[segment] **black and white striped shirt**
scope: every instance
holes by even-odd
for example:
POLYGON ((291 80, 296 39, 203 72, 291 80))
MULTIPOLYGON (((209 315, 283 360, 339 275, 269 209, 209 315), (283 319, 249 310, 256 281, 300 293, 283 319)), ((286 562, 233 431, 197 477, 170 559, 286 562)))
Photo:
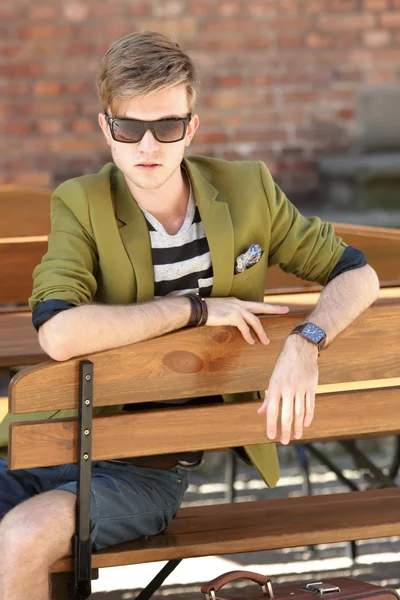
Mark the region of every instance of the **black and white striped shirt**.
POLYGON ((208 243, 199 212, 191 188, 186 217, 179 231, 173 235, 168 234, 160 223, 147 211, 142 208, 150 234, 154 272, 155 292, 155 298, 171 295, 180 295, 199 292, 203 296, 210 295, 213 283, 213 271, 208 243))

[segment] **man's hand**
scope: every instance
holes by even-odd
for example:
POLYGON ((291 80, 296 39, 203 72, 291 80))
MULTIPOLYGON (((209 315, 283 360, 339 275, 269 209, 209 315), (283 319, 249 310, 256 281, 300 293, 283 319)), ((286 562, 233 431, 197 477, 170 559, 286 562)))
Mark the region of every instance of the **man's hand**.
POLYGON ((282 444, 288 444, 293 430, 295 439, 300 439, 303 432, 303 427, 308 427, 311 423, 314 415, 315 395, 318 382, 318 348, 306 340, 297 335, 291 335, 287 339, 275 366, 263 404, 258 410, 259 414, 266 414, 267 434, 268 439, 275 439, 280 418, 281 431, 280 440, 282 444))
POLYGON ((234 297, 224 298, 208 298, 207 296, 206 300, 208 311, 208 317, 206 325, 210 326, 229 325, 236 326, 247 343, 254 344, 254 340, 251 333, 251 328, 255 332, 259 339, 264 344, 268 344, 269 340, 264 330, 260 320, 255 314, 286 314, 289 310, 288 306, 266 304, 261 302, 242 301, 234 297))

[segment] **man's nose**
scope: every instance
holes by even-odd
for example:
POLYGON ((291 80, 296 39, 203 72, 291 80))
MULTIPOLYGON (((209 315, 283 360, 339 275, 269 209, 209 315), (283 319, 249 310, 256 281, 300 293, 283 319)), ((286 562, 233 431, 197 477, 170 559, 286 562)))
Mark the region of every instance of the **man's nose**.
POLYGON ((147 130, 144 135, 143 137, 138 144, 139 149, 145 151, 153 150, 157 150, 159 146, 159 144, 155 138, 150 130, 147 130))

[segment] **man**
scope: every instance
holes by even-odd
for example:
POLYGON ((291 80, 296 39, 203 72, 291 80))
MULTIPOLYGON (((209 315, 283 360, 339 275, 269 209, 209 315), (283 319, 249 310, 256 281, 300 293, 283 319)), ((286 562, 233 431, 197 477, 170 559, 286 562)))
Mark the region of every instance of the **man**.
MULTIPOLYGON (((334 236, 333 227, 301 216, 273 181, 264 163, 234 163, 203 157, 184 158, 185 148, 189 146, 200 123, 194 107, 199 84, 191 60, 178 46, 155 32, 140 32, 117 41, 105 55, 97 84, 103 108, 98 121, 114 160, 98 173, 67 181, 55 191, 52 201, 52 224, 48 252, 34 272, 34 288, 30 303, 41 346, 52 358, 59 361, 148 339, 188 326, 235 325, 249 344, 269 342, 257 315, 286 313, 288 308, 262 304, 267 267, 278 263, 283 269, 326 286, 317 306, 308 319, 311 325, 301 327, 284 344, 259 413, 266 416, 268 438, 275 439, 280 424, 280 442, 287 444, 292 434, 298 439, 312 420, 318 373, 317 360, 320 348, 327 345, 376 299, 379 285, 375 272, 366 264, 363 255, 334 236)), ((6 600, 48 599, 48 574, 51 564, 69 552, 75 524, 76 469, 73 465, 11 473, 3 466, 0 505, 4 517, 0 525, 2 552, 0 590, 6 600), (19 566, 24 563, 24 578, 20 577, 19 566)), ((157 457, 138 464, 135 460, 94 464, 92 475, 92 537, 94 549, 137 537, 153 535, 165 529, 178 510, 188 482, 179 457, 157 457)), ((278 472, 274 445, 247 447, 245 452, 270 486, 276 483, 278 472)), ((243 397, 262 397, 257 392, 243 397)))

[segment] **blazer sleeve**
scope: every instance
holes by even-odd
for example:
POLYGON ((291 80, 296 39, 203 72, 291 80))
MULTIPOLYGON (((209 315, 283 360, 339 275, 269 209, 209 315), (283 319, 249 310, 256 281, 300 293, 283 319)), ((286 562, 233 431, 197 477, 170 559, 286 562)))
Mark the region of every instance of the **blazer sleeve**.
POLYGON ((48 250, 41 262, 33 271, 33 291, 28 303, 32 310, 41 302, 54 299, 68 302, 76 306, 93 300, 97 290, 96 274, 98 263, 97 251, 90 220, 88 201, 85 189, 77 180, 69 180, 63 184, 54 192, 51 202, 51 232, 48 238, 48 250))
POLYGON ((294 274, 302 279, 317 282, 323 286, 327 283, 329 276, 344 252, 346 245, 339 237, 335 235, 333 225, 328 223, 324 223, 317 217, 304 217, 288 199, 282 191, 275 183, 265 164, 259 162, 261 178, 270 211, 271 226, 268 266, 278 265, 286 272, 294 274))

